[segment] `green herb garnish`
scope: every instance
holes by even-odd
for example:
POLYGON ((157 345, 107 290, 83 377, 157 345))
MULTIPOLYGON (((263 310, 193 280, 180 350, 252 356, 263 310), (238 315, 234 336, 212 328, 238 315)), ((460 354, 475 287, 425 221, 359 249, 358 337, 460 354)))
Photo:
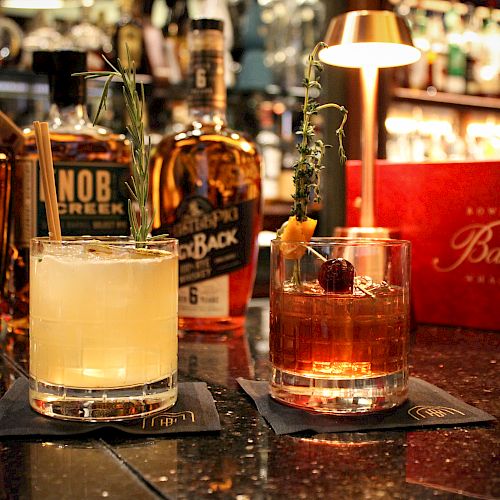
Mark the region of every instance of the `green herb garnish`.
POLYGON ((322 90, 319 81, 323 66, 317 58, 318 51, 328 46, 323 42, 319 42, 308 57, 308 63, 305 77, 303 83, 305 91, 302 122, 300 128, 296 133, 302 136, 302 141, 296 146, 300 156, 294 166, 294 178, 295 192, 292 196, 294 201, 291 213, 301 222, 307 220, 307 208, 311 191, 314 193, 314 202, 321 201, 319 184, 321 171, 324 167, 322 163, 326 147, 332 147, 319 139, 315 139, 315 127, 312 123, 312 117, 322 110, 329 108, 337 108, 342 114, 342 121, 336 132, 339 143, 338 152, 341 166, 345 165, 346 157, 343 145, 344 129, 348 112, 345 107, 334 103, 329 103, 321 105, 314 99, 310 97, 310 89, 315 88, 322 90))
POLYGON ((128 212, 130 224, 131 234, 136 242, 146 242, 153 223, 153 217, 150 217, 147 205, 149 182, 149 164, 151 144, 149 138, 146 146, 144 130, 144 112, 145 102, 144 85, 140 83, 140 97, 137 91, 135 63, 131 59, 130 54, 127 47, 127 67, 124 67, 119 58, 116 67, 103 55, 103 59, 112 70, 108 71, 97 71, 81 73, 77 73, 73 76, 84 76, 86 80, 105 77, 106 79, 98 108, 93 121, 94 126, 98 120, 102 111, 106 109, 107 98, 110 85, 115 77, 121 78, 123 85, 122 89, 130 124, 126 126, 131 138, 132 168, 131 183, 126 183, 132 198, 128 200, 128 212), (139 210, 139 217, 133 206, 132 199, 137 203, 139 210))

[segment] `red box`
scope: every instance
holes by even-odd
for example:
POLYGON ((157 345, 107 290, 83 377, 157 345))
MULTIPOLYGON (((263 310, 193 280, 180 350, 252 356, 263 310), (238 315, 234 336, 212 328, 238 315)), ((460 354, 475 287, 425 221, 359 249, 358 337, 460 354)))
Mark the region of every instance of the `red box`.
MULTIPOLYGON (((412 241, 412 299, 417 322, 500 330, 500 161, 457 163, 395 164, 378 160, 376 167, 376 225, 397 229, 401 238, 412 241)), ((361 181, 361 166, 359 161, 349 161, 347 165, 347 226, 359 226, 359 201, 361 181)))

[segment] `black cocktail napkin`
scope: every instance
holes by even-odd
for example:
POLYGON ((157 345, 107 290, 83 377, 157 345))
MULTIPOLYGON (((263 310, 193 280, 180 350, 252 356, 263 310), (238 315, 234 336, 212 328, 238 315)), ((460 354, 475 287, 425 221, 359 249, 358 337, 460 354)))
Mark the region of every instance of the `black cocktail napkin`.
POLYGON ((277 402, 269 396, 269 385, 267 381, 256 381, 237 378, 238 382, 243 389, 254 401, 259 412, 266 420, 277 434, 290 434, 302 431, 313 431, 319 433, 349 432, 394 429, 455 425, 494 421, 494 417, 457 399, 436 386, 414 377, 410 377, 409 384, 409 399, 405 404, 391 411, 357 416, 335 416, 323 414, 318 414, 284 405, 277 402))
POLYGON ((172 408, 159 412, 147 417, 117 422, 103 422, 95 423, 61 420, 43 416, 31 409, 28 398, 29 383, 25 376, 17 379, 0 400, 0 437, 15 436, 65 436, 80 435, 104 429, 115 429, 129 434, 146 435, 153 435, 217 431, 221 429, 219 418, 213 398, 204 382, 189 382, 179 383, 178 400, 172 408))

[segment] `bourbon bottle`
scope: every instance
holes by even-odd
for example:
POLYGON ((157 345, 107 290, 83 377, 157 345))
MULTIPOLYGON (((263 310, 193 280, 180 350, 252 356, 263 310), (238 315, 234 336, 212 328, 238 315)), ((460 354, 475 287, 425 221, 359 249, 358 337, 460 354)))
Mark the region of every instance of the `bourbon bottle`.
MULTIPOLYGON (((33 69, 35 73, 44 73, 48 75, 51 102, 48 119, 62 232, 63 236, 96 235, 129 235, 128 210, 128 193, 125 183, 130 177, 130 146, 124 135, 116 134, 101 126, 93 126, 88 116, 86 108, 86 86, 84 78, 71 74, 87 71, 86 53, 74 51, 41 52, 34 52, 33 69)), ((17 241, 21 246, 28 246, 30 237, 46 235, 48 231, 44 208, 44 194, 39 181, 38 156, 33 128, 28 126, 24 129, 25 137, 24 156, 17 161, 19 178, 18 186, 24 191, 19 193, 24 200, 17 209, 21 216, 16 225, 19 231, 17 241)))
MULTIPOLYGON (((69 51, 45 52, 34 52, 33 72, 48 75, 50 95, 50 107, 48 120, 62 235, 67 236, 94 235, 130 235, 128 217, 128 193, 124 182, 130 179, 130 167, 131 157, 129 141, 122 135, 116 134, 101 126, 93 126, 86 112, 86 87, 84 77, 74 77, 72 73, 83 72, 87 69, 85 52, 69 51)), ((10 314, 24 330, 28 328, 29 290, 29 242, 32 237, 48 235, 48 229, 44 205, 44 197, 38 164, 38 154, 33 127, 23 128, 24 135, 24 152, 15 158, 13 209, 14 215, 14 236, 11 248, 7 287, 8 291, 10 314)), ((10 322, 6 327, 12 330, 10 322)))
POLYGON ((179 239, 179 327, 184 330, 217 331, 233 329, 243 324, 248 302, 251 297, 256 268, 258 249, 257 237, 261 227, 261 160, 255 144, 242 133, 229 129, 225 123, 226 91, 224 79, 223 21, 211 19, 192 20, 189 39, 191 60, 189 105, 192 123, 185 131, 163 138, 151 158, 151 190, 154 215, 153 234, 167 233, 179 239))

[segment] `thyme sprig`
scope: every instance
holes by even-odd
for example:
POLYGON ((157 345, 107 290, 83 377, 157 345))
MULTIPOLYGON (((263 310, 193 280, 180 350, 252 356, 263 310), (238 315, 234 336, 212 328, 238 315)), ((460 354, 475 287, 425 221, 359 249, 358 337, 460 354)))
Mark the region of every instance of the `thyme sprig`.
POLYGON ((320 139, 315 139, 315 127, 312 121, 312 117, 327 108, 337 108, 342 115, 342 121, 336 132, 339 144, 338 151, 341 166, 345 165, 346 157, 343 145, 344 129, 348 112, 345 107, 334 103, 320 104, 310 96, 311 89, 316 88, 321 91, 320 76, 323 66, 317 57, 319 51, 328 46, 323 42, 319 42, 309 56, 305 77, 303 83, 305 90, 302 121, 300 128, 296 133, 302 136, 302 141, 296 146, 300 156, 294 165, 294 179, 295 192, 292 196, 294 201, 291 213, 301 222, 307 220, 307 208, 311 191, 313 192, 315 202, 321 201, 320 188, 320 174, 324 167, 322 163, 326 148, 331 147, 320 139))
POLYGON ((82 76, 86 79, 106 78, 98 108, 93 121, 95 125, 106 106, 110 85, 114 78, 120 78, 123 83, 122 89, 127 112, 131 122, 127 127, 131 140, 132 168, 131 182, 126 184, 132 198, 128 200, 128 213, 130 224, 131 234, 136 242, 146 242, 153 223, 153 217, 150 217, 148 207, 149 163, 151 146, 150 137, 146 145, 144 128, 145 104, 144 86, 141 82, 139 95, 136 84, 136 70, 127 47, 127 63, 126 68, 118 58, 115 67, 104 55, 103 58, 111 70, 105 71, 94 71, 74 74, 74 76, 82 76), (139 213, 135 210, 133 201, 137 203, 139 213))

